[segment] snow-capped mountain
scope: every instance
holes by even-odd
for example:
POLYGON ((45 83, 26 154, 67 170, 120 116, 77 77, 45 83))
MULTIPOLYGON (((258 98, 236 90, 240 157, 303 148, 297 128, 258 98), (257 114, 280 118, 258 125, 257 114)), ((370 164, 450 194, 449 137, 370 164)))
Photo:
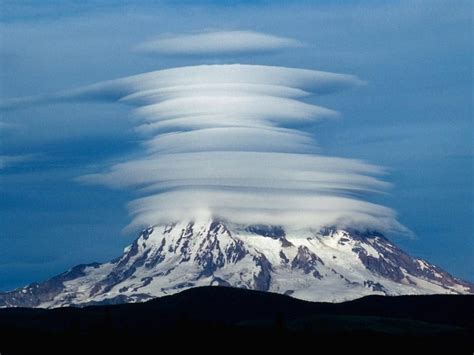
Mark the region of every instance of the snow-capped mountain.
POLYGON ((194 286, 216 285, 237 287, 281 293, 306 300, 337 302, 372 294, 390 295, 446 293, 474 293, 474 286, 456 278, 424 260, 411 257, 398 248, 381 234, 329 228, 320 231, 306 230, 287 230, 274 226, 242 226, 210 220, 198 222, 183 222, 170 225, 148 228, 125 250, 122 256, 110 262, 79 265, 42 283, 36 283, 0 295, 0 307, 52 307, 106 303, 137 302, 175 293, 194 286))

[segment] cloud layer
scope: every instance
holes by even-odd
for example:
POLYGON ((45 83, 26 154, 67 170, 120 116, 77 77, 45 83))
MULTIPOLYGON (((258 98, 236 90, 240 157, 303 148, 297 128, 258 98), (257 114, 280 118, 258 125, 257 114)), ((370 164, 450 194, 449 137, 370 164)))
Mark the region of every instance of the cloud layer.
POLYGON ((299 41, 289 38, 266 34, 253 31, 218 31, 184 35, 171 35, 144 42, 136 47, 136 50, 143 52, 170 55, 220 55, 267 52, 290 48, 300 47, 304 45, 299 41))
POLYGON ((3 169, 9 168, 9 167, 29 161, 33 160, 36 157, 33 155, 0 155, 0 170, 3 169))
POLYGON ((133 219, 130 228, 211 217, 241 224, 270 224, 298 228, 335 226, 403 232, 405 228, 397 222, 395 214, 391 209, 363 201, 364 194, 384 191, 390 185, 380 180, 383 169, 362 161, 323 156, 306 127, 313 127, 319 121, 339 117, 337 111, 305 102, 306 97, 324 95, 365 84, 355 76, 310 70, 281 67, 233 64, 229 65, 206 65, 167 69, 104 82, 69 91, 5 102, 3 109, 43 103, 86 100, 118 102, 132 106, 138 131, 144 136, 142 155, 110 167, 104 172, 82 176, 78 180, 84 183, 99 184, 114 188, 132 188, 141 196, 129 204, 133 219))
POLYGON ((354 76, 291 68, 249 65, 204 65, 163 70, 101 83, 72 91, 50 96, 44 100, 75 100, 82 99, 116 101, 132 105, 138 130, 145 136, 142 156, 114 165, 104 172, 80 177, 78 181, 118 188, 133 188, 142 196, 129 204, 133 220, 130 227, 142 227, 184 219, 189 220, 211 217, 244 224, 277 224, 296 228, 307 227, 319 228, 333 225, 362 228, 374 228, 386 231, 401 231, 405 229, 396 221, 394 212, 388 208, 363 201, 365 193, 381 192, 389 185, 378 178, 384 173, 382 168, 356 160, 321 156, 313 138, 304 128, 321 120, 338 117, 338 112, 302 101, 312 95, 325 95, 364 83, 354 76))

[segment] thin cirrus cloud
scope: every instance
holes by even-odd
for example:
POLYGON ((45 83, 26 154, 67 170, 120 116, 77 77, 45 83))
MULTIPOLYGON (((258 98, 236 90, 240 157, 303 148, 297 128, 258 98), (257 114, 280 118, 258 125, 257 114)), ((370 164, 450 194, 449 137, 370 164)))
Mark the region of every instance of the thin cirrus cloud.
POLYGON ((122 162, 109 167, 105 171, 78 177, 79 182, 135 190, 140 196, 128 205, 133 219, 129 227, 134 228, 204 218, 215 218, 241 224, 261 224, 282 225, 292 228, 338 226, 343 227, 376 229, 389 232, 409 232, 397 221, 395 212, 389 208, 364 201, 365 194, 384 191, 390 186, 380 179, 385 172, 382 168, 358 160, 323 156, 310 133, 305 128, 320 121, 338 117, 338 112, 303 101, 310 96, 326 95, 365 84, 355 76, 302 69, 270 66, 232 64, 228 65, 204 65, 167 69, 104 82, 73 90, 23 100, 19 106, 34 103, 91 100, 123 103, 132 106, 137 129, 144 137, 141 156, 134 158, 124 158, 122 162))
POLYGON ((0 155, 0 170, 8 168, 33 160, 38 155, 29 154, 27 155, 0 155))
POLYGON ((140 52, 167 55, 225 55, 249 53, 257 53, 278 51, 284 49, 301 47, 305 44, 297 40, 253 31, 217 31, 183 35, 169 35, 165 37, 158 38, 141 43, 135 49, 140 52))

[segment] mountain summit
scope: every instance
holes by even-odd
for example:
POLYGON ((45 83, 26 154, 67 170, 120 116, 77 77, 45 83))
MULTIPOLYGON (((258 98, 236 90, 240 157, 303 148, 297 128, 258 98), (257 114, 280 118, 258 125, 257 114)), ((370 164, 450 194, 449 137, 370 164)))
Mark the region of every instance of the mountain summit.
POLYGON ((439 268, 421 259, 413 258, 398 248, 380 233, 328 228, 321 230, 287 230, 277 226, 243 226, 210 220, 151 227, 143 231, 133 243, 125 249, 123 255, 110 262, 79 265, 42 283, 34 283, 28 286, 0 294, 0 307, 56 307, 74 305, 104 304, 143 301, 198 286, 228 286, 280 293, 306 300, 317 301, 340 302, 371 294, 388 295, 417 294, 465 294, 474 292, 474 285, 453 277, 439 268))

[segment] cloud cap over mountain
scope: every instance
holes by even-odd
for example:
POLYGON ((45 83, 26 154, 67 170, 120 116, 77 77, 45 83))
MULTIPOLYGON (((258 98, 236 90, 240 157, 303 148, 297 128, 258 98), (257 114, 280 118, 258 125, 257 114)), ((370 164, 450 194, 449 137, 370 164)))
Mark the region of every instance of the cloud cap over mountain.
POLYGON ((282 67, 234 64, 230 65, 207 65, 167 69, 100 83, 50 97, 52 101, 82 99, 117 101, 132 105, 139 130, 145 137, 142 155, 112 166, 105 172, 82 176, 78 181, 122 188, 135 188, 142 196, 130 204, 134 227, 211 217, 242 223, 258 223, 320 228, 329 225, 352 226, 390 231, 407 231, 396 220, 394 210, 363 201, 364 194, 384 191, 389 185, 379 179, 385 170, 361 161, 322 156, 311 134, 305 131, 306 125, 340 116, 337 111, 302 101, 311 95, 324 95, 363 84, 356 76, 282 67))
POLYGON ((396 213, 389 208, 364 201, 366 195, 385 191, 390 185, 379 179, 386 172, 381 168, 362 161, 323 156, 308 128, 323 120, 338 118, 339 112, 305 101, 310 96, 326 95, 365 84, 357 76, 304 69, 258 65, 225 64, 191 66, 160 70, 103 82, 67 91, 5 102, 3 109, 13 109, 27 105, 71 101, 100 101, 132 105, 137 131, 144 136, 142 153, 132 158, 123 156, 121 163, 110 166, 105 172, 88 174, 77 178, 79 182, 103 185, 114 188, 133 188, 140 196, 129 204, 133 220, 129 227, 134 228, 204 218, 220 219, 242 224, 258 224, 281 225, 292 228, 319 228, 333 226, 407 233, 407 229, 396 220, 396 213))

